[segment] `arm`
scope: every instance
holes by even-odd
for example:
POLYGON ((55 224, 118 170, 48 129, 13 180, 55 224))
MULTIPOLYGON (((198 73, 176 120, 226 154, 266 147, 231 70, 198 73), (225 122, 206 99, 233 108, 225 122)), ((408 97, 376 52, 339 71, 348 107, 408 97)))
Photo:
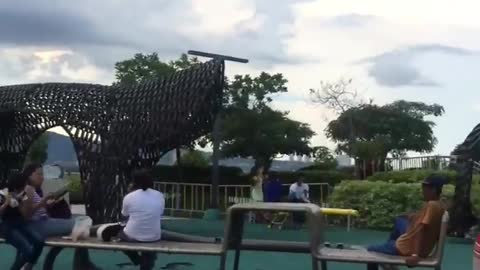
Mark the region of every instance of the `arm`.
POLYGON ((424 211, 420 227, 415 240, 414 249, 412 256, 406 258, 406 262, 408 266, 413 266, 417 265, 422 258, 419 256, 423 256, 426 254, 422 254, 424 250, 424 244, 426 240, 426 231, 430 228, 428 227, 434 225, 432 223, 434 212, 433 205, 429 203, 424 211))
POLYGON ((122 208, 121 213, 123 217, 127 218, 129 217, 128 196, 128 195, 124 197, 122 204, 122 208))
POLYGON ((423 245, 425 242, 425 233, 427 225, 421 223, 419 232, 417 234, 417 238, 415 239, 414 252, 411 256, 406 258, 406 262, 409 267, 411 267, 415 266, 419 263, 422 258, 421 256, 420 258, 420 251, 421 253, 423 249, 423 245))

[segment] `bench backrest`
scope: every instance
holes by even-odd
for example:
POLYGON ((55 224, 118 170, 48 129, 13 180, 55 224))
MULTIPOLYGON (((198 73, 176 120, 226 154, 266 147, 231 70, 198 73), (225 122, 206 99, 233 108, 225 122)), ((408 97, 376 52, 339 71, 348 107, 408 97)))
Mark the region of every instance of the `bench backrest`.
POLYGON ((248 203, 244 204, 237 204, 230 207, 227 211, 226 222, 225 222, 223 247, 225 250, 238 248, 241 244, 243 237, 243 233, 245 218, 245 214, 251 211, 262 211, 266 212, 270 211, 287 212, 302 212, 306 214, 308 228, 310 235, 310 246, 312 250, 317 249, 322 241, 322 229, 320 219, 321 215, 321 211, 319 206, 312 204, 288 203, 248 203))
POLYGON ((441 264, 443 257, 444 250, 445 244, 447 238, 447 234, 449 219, 449 215, 448 211, 445 211, 442 217, 442 222, 440 230, 439 238, 434 251, 432 254, 431 258, 432 258, 439 264, 441 264))

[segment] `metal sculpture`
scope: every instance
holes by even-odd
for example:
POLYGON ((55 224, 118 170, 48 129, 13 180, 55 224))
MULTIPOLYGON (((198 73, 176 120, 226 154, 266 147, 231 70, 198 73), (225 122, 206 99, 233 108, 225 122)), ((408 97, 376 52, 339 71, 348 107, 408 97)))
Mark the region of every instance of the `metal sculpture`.
POLYGON ((473 166, 474 152, 480 145, 480 123, 472 130, 462 144, 458 145, 452 153, 451 168, 455 170, 457 174, 455 185, 455 192, 450 212, 451 212, 449 231, 455 235, 463 237, 476 222, 477 224, 477 218, 474 216, 470 197, 473 171, 473 166))
POLYGON ((82 182, 84 183, 87 214, 97 223, 118 220, 122 198, 126 191, 127 183, 132 169, 142 167, 153 167, 162 155, 179 145, 185 144, 211 131, 216 114, 221 105, 224 76, 224 61, 213 60, 179 72, 169 77, 128 86, 116 85, 109 86, 89 84, 65 83, 52 83, 6 86, 0 87, 0 181, 4 181, 12 170, 21 168, 29 148, 36 138, 50 128, 58 126, 62 127, 70 136, 77 154, 82 182))

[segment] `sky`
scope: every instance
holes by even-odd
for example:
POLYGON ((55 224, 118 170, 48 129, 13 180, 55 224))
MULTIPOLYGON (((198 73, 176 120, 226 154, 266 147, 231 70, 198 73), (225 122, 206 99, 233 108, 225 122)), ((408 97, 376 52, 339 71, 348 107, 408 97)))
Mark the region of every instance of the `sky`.
POLYGON ((323 145, 333 148, 334 144, 324 136, 325 125, 336 116, 333 112, 311 101, 308 90, 318 88, 321 81, 333 82, 341 78, 353 79, 352 87, 365 99, 382 105, 398 99, 442 104, 445 108, 445 115, 432 119, 436 124, 434 131, 439 143, 432 154, 448 155, 458 143, 462 142, 473 127, 480 122, 480 91, 476 90, 480 83, 480 21, 478 17, 480 2, 471 0, 444 1, 382 0, 182 0, 93 1, 48 0, 0 1, 0 85, 40 82, 77 82, 109 84, 114 80, 114 63, 131 57, 136 53, 157 52, 162 60, 171 60, 190 49, 226 54, 250 59, 249 64, 227 63, 227 77, 236 74, 283 73, 288 80, 289 92, 275 97, 273 104, 275 108, 289 111, 292 119, 309 123, 317 134, 312 141, 313 146, 323 145))

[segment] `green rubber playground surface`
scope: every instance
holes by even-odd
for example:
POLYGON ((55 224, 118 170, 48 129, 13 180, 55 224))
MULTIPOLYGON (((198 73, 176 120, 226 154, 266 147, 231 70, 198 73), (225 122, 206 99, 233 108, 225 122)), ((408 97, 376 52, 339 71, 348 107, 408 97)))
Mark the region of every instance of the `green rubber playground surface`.
MULTIPOLYGON (((242 252, 240 264, 240 269, 245 270, 294 270, 311 269, 311 261, 309 256, 305 254, 299 254, 264 252, 247 252, 242 252)), ((218 269, 218 257, 164 255, 159 253, 155 269, 178 270, 213 270, 218 269)), ((163 228, 178 232, 212 237, 223 236, 223 221, 208 221, 196 219, 187 219, 183 220, 167 220, 163 222, 163 228)), ((443 268, 447 270, 472 270, 472 252, 473 244, 463 240, 449 239, 446 247, 443 268)), ((342 227, 328 228, 324 235, 328 242, 361 245, 371 243, 380 242, 386 238, 388 234, 384 232, 365 230, 354 230, 348 232, 342 227)), ((306 241, 308 237, 307 232, 302 230, 284 230, 268 229, 266 225, 254 224, 248 224, 245 230, 245 238, 294 241, 306 241)), ((119 252, 93 251, 91 255, 92 261, 103 269, 137 269, 130 266, 120 267, 116 264, 128 263, 128 259, 119 252)), ((8 269, 14 257, 14 250, 6 245, 0 245, 0 269, 8 269)), ((73 257, 73 251, 67 250, 60 254, 56 262, 55 269, 71 269, 71 264, 73 257)), ((366 269, 365 265, 329 263, 329 270, 355 270, 366 269)), ((229 254, 227 269, 231 269, 233 261, 233 254, 229 254)), ((40 269, 43 262, 43 257, 35 269, 40 269)))

